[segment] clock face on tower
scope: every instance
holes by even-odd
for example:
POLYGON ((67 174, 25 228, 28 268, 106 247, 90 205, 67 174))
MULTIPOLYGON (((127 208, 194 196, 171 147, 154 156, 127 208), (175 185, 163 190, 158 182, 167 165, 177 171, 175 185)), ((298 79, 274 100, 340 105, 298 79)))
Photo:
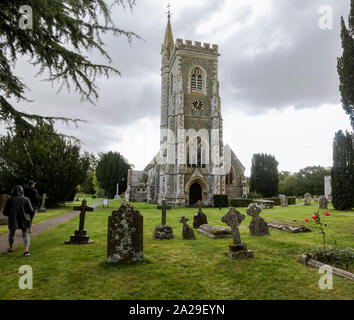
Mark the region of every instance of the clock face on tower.
POLYGON ((204 111, 204 104, 198 99, 197 99, 193 101, 192 105, 192 109, 198 112, 202 111, 203 109, 204 111))

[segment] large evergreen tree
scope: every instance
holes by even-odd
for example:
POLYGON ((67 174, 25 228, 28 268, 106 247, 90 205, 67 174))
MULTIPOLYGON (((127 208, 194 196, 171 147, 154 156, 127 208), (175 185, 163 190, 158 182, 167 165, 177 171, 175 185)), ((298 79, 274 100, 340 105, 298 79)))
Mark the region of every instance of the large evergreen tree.
POLYGON ((39 67, 40 72, 50 81, 60 81, 61 85, 72 86, 81 96, 83 100, 93 101, 98 98, 97 88, 95 82, 96 77, 104 76, 108 77, 109 73, 119 74, 118 70, 109 65, 93 63, 86 54, 93 49, 97 50, 110 64, 111 58, 104 48, 104 44, 101 37, 105 32, 111 32, 117 36, 126 36, 129 42, 138 35, 128 32, 116 27, 112 19, 110 9, 112 3, 123 6, 127 4, 131 7, 135 1, 131 0, 39 0, 1 0, 0 5, 0 119, 12 126, 22 122, 29 124, 39 121, 53 123, 56 119, 69 120, 61 117, 43 117, 39 115, 30 114, 18 111, 12 104, 10 99, 25 100, 26 85, 14 71, 14 65, 20 55, 30 58, 29 63, 39 67), (33 29, 20 29, 19 24, 24 18, 21 8, 24 4, 31 7, 33 16, 33 29))
POLYGON ((37 188, 41 194, 46 193, 48 197, 47 200, 47 206, 55 205, 73 200, 78 186, 85 179, 89 164, 88 155, 80 156, 80 146, 75 142, 56 133, 52 125, 44 123, 36 126, 28 126, 27 128, 17 127, 15 130, 0 138, 0 188, 9 193, 14 185, 18 184, 23 185, 30 179, 37 181, 37 188))
POLYGON ((354 130, 354 0, 351 0, 351 9, 347 28, 343 16, 341 19, 341 38, 343 50, 343 54, 338 60, 338 71, 340 82, 340 91, 342 99, 342 103, 343 107, 347 114, 349 114, 351 120, 351 124, 354 130))
POLYGON ((265 197, 271 197, 277 194, 278 190, 279 181, 278 170, 278 163, 274 156, 265 154, 254 154, 252 159, 252 163, 250 183, 250 192, 256 192, 263 195, 265 197))
POLYGON ((333 166, 331 174, 332 196, 332 202, 334 207, 338 210, 348 210, 354 207, 354 136, 348 132, 344 133, 340 131, 336 133, 333 145, 333 166))
POLYGON ((116 186, 119 182, 119 192, 120 194, 126 190, 127 186, 127 178, 128 170, 131 167, 120 153, 109 151, 111 152, 106 153, 102 153, 98 156, 101 156, 96 169, 96 175, 99 186, 104 189, 106 197, 113 198, 116 193, 116 186))

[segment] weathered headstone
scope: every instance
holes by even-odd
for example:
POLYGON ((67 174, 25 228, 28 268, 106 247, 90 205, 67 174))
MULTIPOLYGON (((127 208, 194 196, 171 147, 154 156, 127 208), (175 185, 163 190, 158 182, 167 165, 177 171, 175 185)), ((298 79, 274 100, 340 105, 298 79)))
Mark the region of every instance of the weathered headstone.
POLYGON ((288 207, 288 197, 286 195, 280 194, 279 196, 282 208, 283 207, 288 207))
POLYGON ((259 236, 270 235, 270 231, 269 230, 268 225, 263 218, 260 217, 260 216, 262 209, 259 205, 255 203, 251 203, 246 211, 248 215, 252 217, 250 224, 249 223, 249 228, 251 235, 255 236, 259 236))
POLYGON ((232 259, 236 259, 242 257, 246 257, 253 258, 254 256, 253 251, 247 249, 247 245, 241 242, 241 239, 238 227, 242 222, 246 216, 237 211, 234 207, 230 207, 227 213, 222 217, 221 221, 225 223, 231 227, 232 232, 233 244, 229 245, 229 252, 225 253, 225 255, 232 259))
POLYGON ((46 213, 47 211, 46 206, 45 208, 45 203, 47 195, 45 194, 43 194, 42 197, 41 205, 39 209, 38 210, 39 213, 46 213))
POLYGON ((79 197, 79 193, 77 193, 75 199, 75 201, 80 201, 79 197))
POLYGON ((232 233, 231 229, 227 228, 223 228, 209 225, 207 224, 203 224, 205 225, 201 225, 196 231, 210 238, 215 239, 231 238, 232 237, 232 233))
POLYGON ((90 240, 89 237, 84 229, 85 220, 85 216, 87 211, 91 212, 95 209, 87 206, 87 201, 83 199, 81 207, 74 207, 74 210, 81 210, 80 217, 79 229, 75 231, 74 235, 70 235, 70 240, 65 241, 65 244, 88 244, 93 242, 93 240, 90 240))
POLYGON ((328 209, 328 201, 326 197, 324 196, 320 196, 319 199, 319 209, 328 209))
POLYGON ((183 223, 182 234, 183 239, 186 240, 196 240, 196 238, 193 229, 186 223, 190 220, 182 216, 180 221, 178 222, 183 223))
POLYGON ((311 194, 307 193, 304 195, 305 204, 304 202, 304 205, 311 205, 311 194))
POLYGON ((201 225, 208 224, 207 218, 206 214, 203 213, 202 208, 202 201, 199 200, 197 203, 198 207, 198 213, 194 215, 193 226, 193 228, 199 228, 201 225))
POLYGON ((166 200, 162 200, 161 208, 162 212, 161 223, 160 225, 156 225, 153 236, 153 239, 168 240, 174 239, 173 231, 172 227, 166 224, 166 212, 168 209, 166 200))
POLYGON ((11 195, 4 194, 0 195, 0 225, 7 225, 8 223, 8 217, 3 215, 2 212, 2 210, 4 206, 7 199, 11 197, 9 196, 11 195))
POLYGON ((319 197, 316 195, 314 195, 313 198, 315 203, 318 203, 319 201, 319 197))
POLYGON ((143 216, 131 205, 125 202, 123 202, 121 206, 117 211, 113 211, 111 215, 108 218, 107 250, 107 262, 114 264, 125 264, 133 262, 143 262, 143 216))

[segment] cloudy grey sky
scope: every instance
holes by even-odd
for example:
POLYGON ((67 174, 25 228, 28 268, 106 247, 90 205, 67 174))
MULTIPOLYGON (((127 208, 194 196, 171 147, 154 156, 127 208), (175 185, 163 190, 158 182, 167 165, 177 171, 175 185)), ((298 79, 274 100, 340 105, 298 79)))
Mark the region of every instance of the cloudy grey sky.
MULTIPOLYGON (((224 142, 230 145, 246 168, 246 174, 250 174, 251 157, 255 153, 263 152, 274 154, 279 163, 279 169, 294 172, 308 165, 330 166, 332 162, 332 141, 335 131, 350 129, 349 119, 341 108, 336 67, 337 57, 341 54, 340 35, 340 15, 347 17, 351 0, 171 0, 172 10, 172 25, 174 37, 218 44, 221 55, 219 62, 219 75, 224 123, 224 142), (321 30, 319 23, 321 16, 319 8, 328 4, 333 10, 333 30, 321 30)), ((120 151, 137 169, 143 169, 159 150, 160 81, 160 52, 167 21, 165 0, 137 0, 133 11, 114 8, 113 17, 118 27, 138 33, 145 41, 135 40, 130 47, 125 38, 116 38, 110 35, 105 36, 106 48, 113 60, 113 65, 122 72, 122 77, 97 80, 101 95, 96 105, 80 102, 80 97, 74 92, 63 90, 57 94, 57 85, 44 82, 39 78, 33 79, 36 72, 25 60, 19 61, 16 71, 25 81, 31 90, 27 97, 36 100, 32 103, 21 103, 19 108, 28 112, 46 115, 57 115, 88 120, 78 128, 57 124, 58 130, 76 136, 83 141, 82 150, 92 152, 120 151)), ((97 62, 105 62, 97 53, 92 52, 92 58, 97 62)))

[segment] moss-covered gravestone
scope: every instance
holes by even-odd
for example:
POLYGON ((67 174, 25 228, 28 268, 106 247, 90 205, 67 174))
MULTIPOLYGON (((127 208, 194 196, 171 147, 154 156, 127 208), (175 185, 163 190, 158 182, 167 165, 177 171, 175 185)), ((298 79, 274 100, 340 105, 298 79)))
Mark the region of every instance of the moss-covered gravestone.
POLYGON ((143 216, 131 205, 125 202, 123 202, 121 206, 117 211, 113 211, 111 215, 108 218, 108 228, 107 251, 107 262, 114 264, 125 264, 135 262, 143 262, 143 216))
POLYGON ((251 203, 246 211, 248 215, 252 217, 250 224, 249 223, 249 228, 251 235, 256 236, 261 236, 270 235, 270 233, 268 225, 264 219, 260 217, 262 210, 261 206, 255 203, 251 203))

